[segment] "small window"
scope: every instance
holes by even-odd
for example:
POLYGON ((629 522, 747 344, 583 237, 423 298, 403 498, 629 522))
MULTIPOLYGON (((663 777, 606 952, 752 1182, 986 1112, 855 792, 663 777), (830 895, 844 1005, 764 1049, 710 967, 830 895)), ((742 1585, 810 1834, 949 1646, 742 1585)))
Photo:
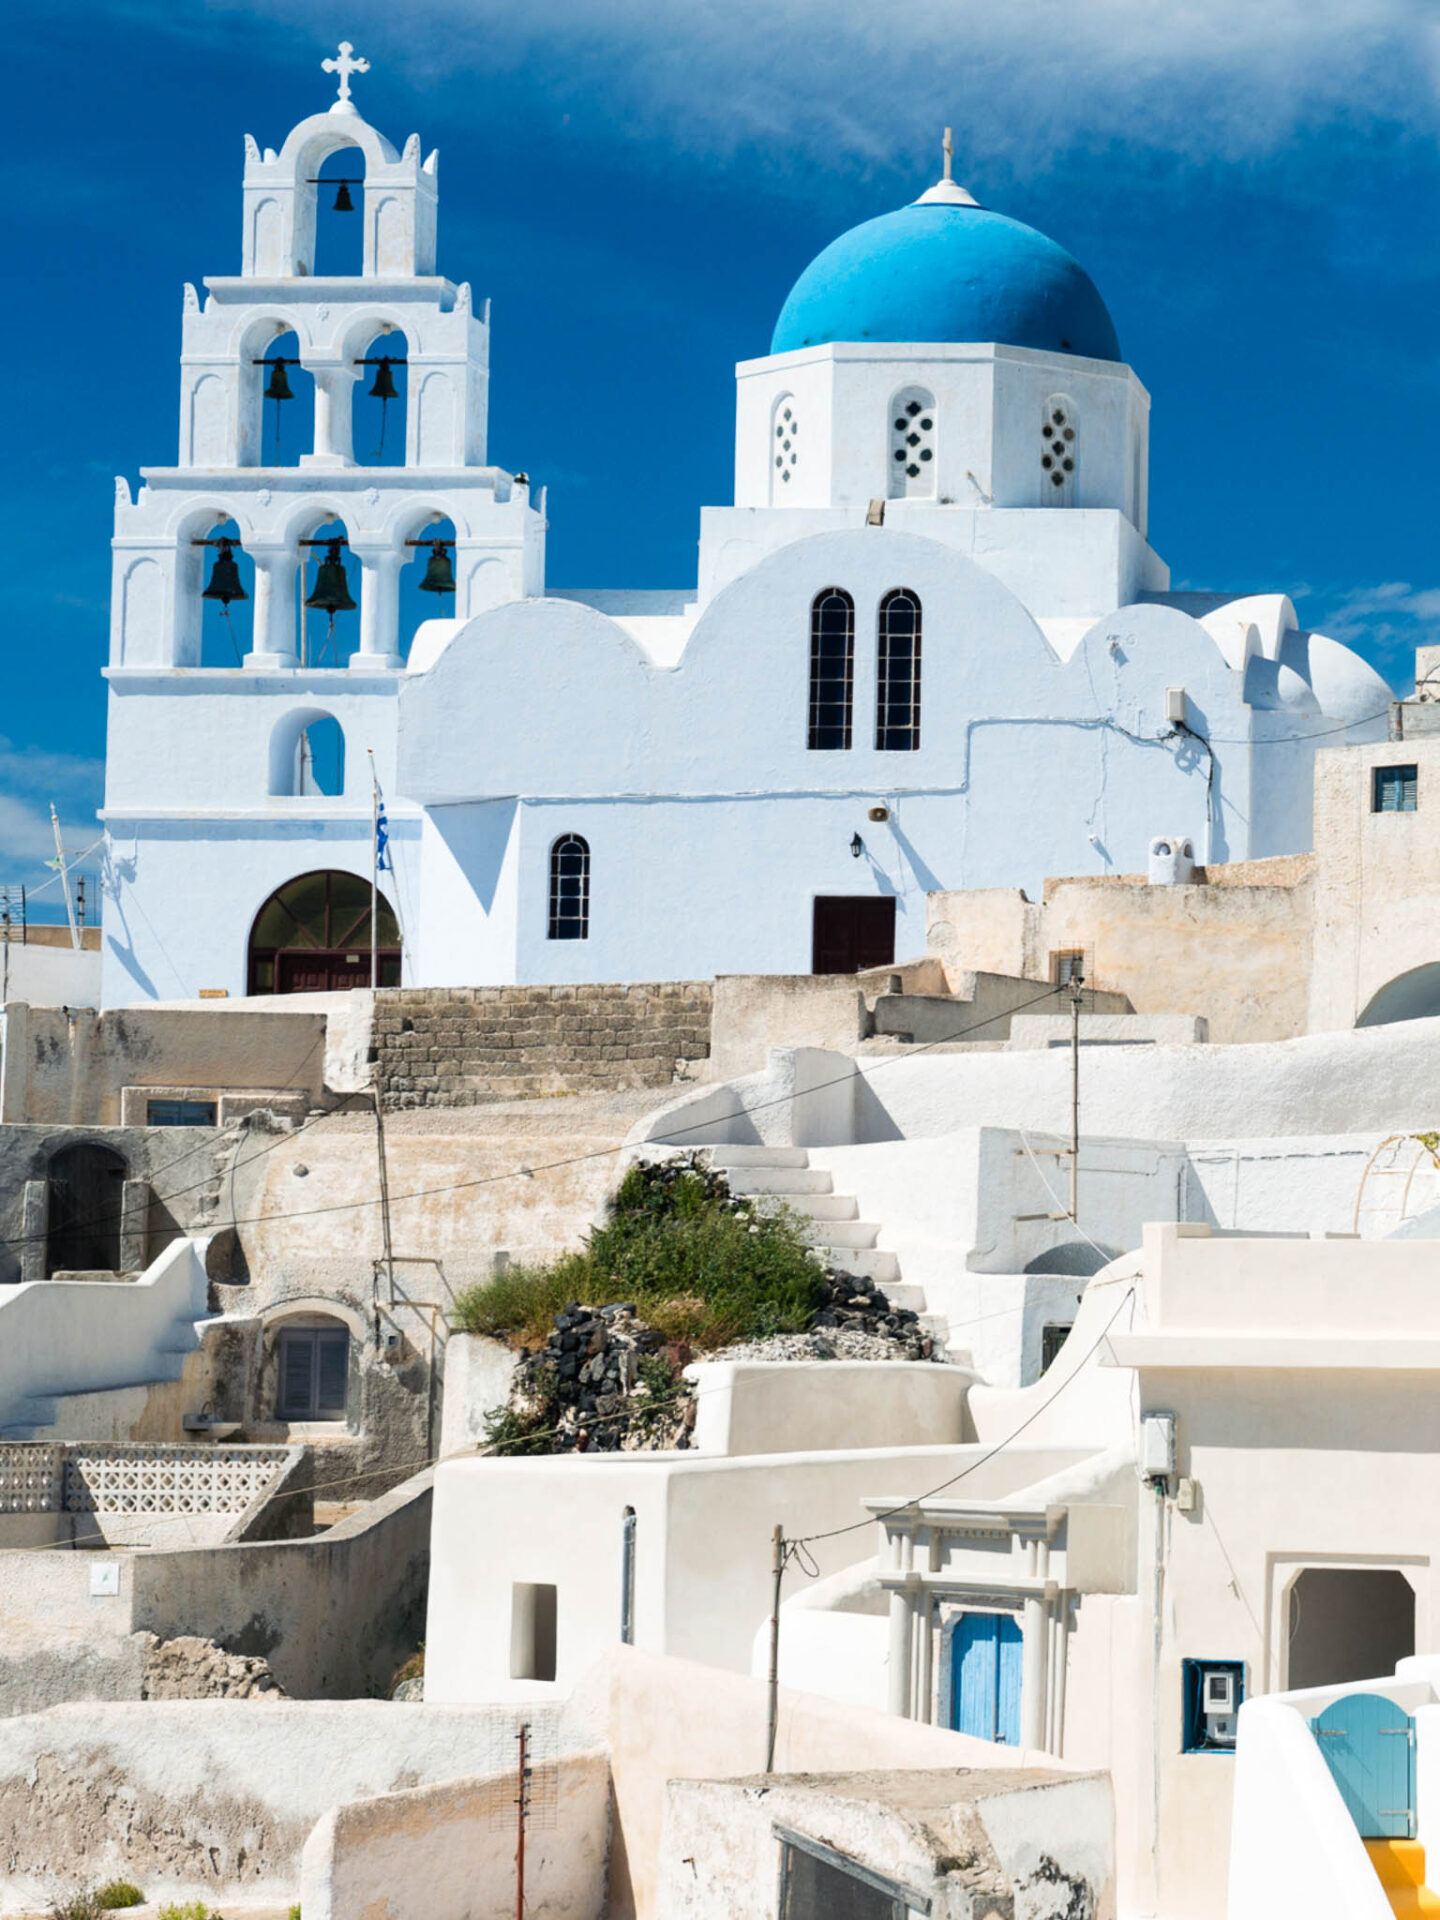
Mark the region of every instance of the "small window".
POLYGON ((212 1101, 177 1099, 148 1100, 146 1111, 146 1124, 152 1127, 212 1126, 216 1124, 217 1104, 212 1101))
POLYGON ((888 593, 879 605, 876 746, 881 751, 917 750, 920 744, 921 605, 917 595, 903 588, 888 593))
POLYGON ((1235 1717, 1244 1698, 1244 1661, 1188 1659, 1182 1660, 1182 1751, 1188 1753, 1208 1752, 1233 1754, 1235 1747, 1235 1717))
POLYGON ((929 1914, 932 1910, 931 1899, 864 1865, 828 1845, 778 1826, 773 1830, 781 1843, 780 1920, 906 1920, 910 1914, 929 1914))
POLYGON ((553 1682, 556 1675, 557 1588, 555 1584, 516 1582, 512 1587, 510 1678, 553 1682))
POLYGON ((278 1418, 288 1421, 343 1420, 346 1408, 349 1344, 349 1333, 344 1327, 285 1328, 280 1335, 278 1418))
POLYGON ((1418 806, 1418 766, 1413 764, 1375 767, 1373 771, 1372 811, 1379 813, 1390 812, 1415 812, 1418 806))
POLYGON ((848 593, 837 587, 827 587, 812 602, 807 746, 811 750, 848 750, 852 744, 853 663, 854 645, 854 602, 848 593))
POLYGON ((1050 982, 1056 986, 1068 986, 1077 973, 1084 977, 1084 949, 1051 951, 1049 958, 1050 982))
POLYGON ((556 840, 551 848, 548 936, 552 940, 588 940, 590 874, 590 851, 587 842, 579 835, 567 834, 556 840))
POLYGON ((1041 1373, 1046 1373, 1061 1351, 1071 1331, 1071 1324, 1050 1323, 1042 1326, 1041 1353, 1041 1373))

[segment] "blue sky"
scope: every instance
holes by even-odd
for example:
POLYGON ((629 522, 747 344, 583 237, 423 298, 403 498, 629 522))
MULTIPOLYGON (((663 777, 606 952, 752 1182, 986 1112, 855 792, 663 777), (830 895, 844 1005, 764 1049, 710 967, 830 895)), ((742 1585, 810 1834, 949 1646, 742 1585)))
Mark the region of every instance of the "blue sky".
POLYGON ((318 62, 345 36, 373 65, 354 87, 363 112, 398 144, 413 129, 441 153, 440 269, 493 299, 491 457, 550 487, 549 579, 560 586, 693 584, 698 506, 730 497, 734 361, 763 352, 790 282, 836 232, 911 198, 936 175, 941 127, 956 127, 956 173, 981 200, 1053 234, 1090 269, 1153 401, 1151 536, 1180 585, 1291 592, 1308 624, 1356 644, 1399 682, 1414 644, 1440 635, 1440 573, 1434 533, 1440 454, 1434 315, 1439 309, 1440 14, 1413 0, 798 0, 303 0, 84 0, 8 16, 1 245, 19 310, 4 382, 11 445, 0 528, 0 630, 7 695, 0 709, 0 882, 43 878, 52 797, 74 847, 98 834, 113 477, 174 459, 181 284, 238 269, 242 133, 269 145, 334 96, 318 62))

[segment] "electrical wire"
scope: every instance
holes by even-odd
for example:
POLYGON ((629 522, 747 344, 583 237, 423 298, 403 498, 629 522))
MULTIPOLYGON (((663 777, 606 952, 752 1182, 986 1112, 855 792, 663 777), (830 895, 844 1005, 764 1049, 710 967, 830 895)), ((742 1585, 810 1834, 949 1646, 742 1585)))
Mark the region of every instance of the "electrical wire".
POLYGON ((938 1496, 999 1456, 1059 1398, 1103 1345, 1122 1309, 1137 1296, 1135 1282, 1131 1279, 1124 1294, 1094 1342, 1049 1396, 1035 1408, 1010 1434, 947 1480, 882 1512, 843 1526, 797 1537, 793 1545, 807 1546, 846 1535, 888 1520, 938 1496))
MULTIPOLYGON (((624 1142, 464 1181, 452 1182, 390 1196, 391 1209, 407 1201, 439 1197, 607 1158, 622 1150, 624 1142)), ((1069 990, 1059 984, 1025 1002, 933 1040, 909 1046, 905 1054, 874 1059, 871 1073, 962 1039, 1069 990)), ((223 1225, 233 1227, 355 1212, 382 1205, 379 1198, 335 1203, 324 1206, 230 1218, 223 1225)), ((794 1103, 855 1079, 853 1070, 797 1092, 793 1091, 745 1107, 746 1116, 794 1103)), ((283 1134, 238 1165, 239 1172, 267 1154, 334 1116, 328 1111, 283 1134)), ((714 1124, 709 1118, 635 1144, 642 1147, 672 1145, 714 1124)), ((0 1248, 17 1249, 45 1240, 44 1233, 0 1238, 0 1248)), ((165 1205, 211 1183, 208 1179, 155 1198, 165 1205)), ((123 1216, 117 1211, 77 1225, 110 1225, 123 1216)))

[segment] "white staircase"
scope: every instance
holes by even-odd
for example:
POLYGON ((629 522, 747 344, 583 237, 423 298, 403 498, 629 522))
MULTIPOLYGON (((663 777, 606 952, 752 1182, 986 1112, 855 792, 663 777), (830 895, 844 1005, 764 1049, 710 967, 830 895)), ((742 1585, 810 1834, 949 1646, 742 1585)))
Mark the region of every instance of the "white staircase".
POLYGON ((807 1152, 803 1148, 718 1145, 705 1150, 711 1166, 725 1174, 733 1194, 772 1197, 808 1222, 806 1236, 836 1270, 875 1281, 894 1306, 910 1309, 924 1316, 925 1289, 902 1282, 897 1255, 878 1247, 880 1224, 860 1220, 857 1200, 834 1193, 832 1175, 809 1167, 807 1152))

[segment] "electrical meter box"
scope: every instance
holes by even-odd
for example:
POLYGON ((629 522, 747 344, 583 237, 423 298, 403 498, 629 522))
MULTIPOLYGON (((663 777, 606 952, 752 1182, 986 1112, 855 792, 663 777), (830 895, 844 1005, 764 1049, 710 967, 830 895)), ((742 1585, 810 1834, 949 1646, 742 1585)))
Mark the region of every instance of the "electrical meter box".
POLYGON ((1183 1691, 1183 1752, 1234 1752, 1237 1736, 1237 1715, 1244 1696, 1244 1663, 1239 1661, 1214 1659, 1185 1659, 1182 1663, 1183 1691))
POLYGON ((1233 1745, 1236 1737, 1237 1677, 1230 1669, 1207 1669, 1202 1671, 1202 1706, 1207 1737, 1215 1745, 1233 1745))

